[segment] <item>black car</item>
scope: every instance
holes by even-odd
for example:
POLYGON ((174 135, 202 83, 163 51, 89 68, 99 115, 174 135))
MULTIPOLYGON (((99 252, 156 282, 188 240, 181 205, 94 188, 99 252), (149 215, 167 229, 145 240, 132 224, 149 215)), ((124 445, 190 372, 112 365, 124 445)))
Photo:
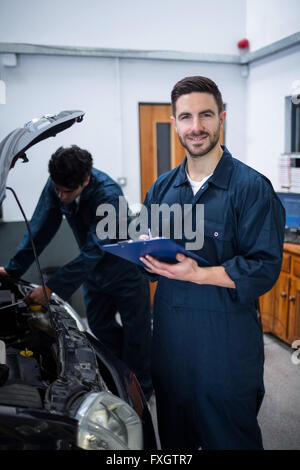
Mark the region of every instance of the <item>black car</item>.
MULTIPOLYGON (((82 320, 70 305, 53 293, 46 306, 27 305, 23 301, 24 296, 35 286, 23 280, 1 275, 0 280, 0 449, 107 450, 156 450, 156 441, 150 413, 137 379, 128 367, 107 350, 84 325, 82 320)), ((8 135, 0 144, 0 205, 5 197, 7 174, 19 159, 28 160, 25 153, 29 147, 64 130, 83 119, 84 113, 80 111, 63 111, 57 115, 47 116, 31 121, 8 135)))

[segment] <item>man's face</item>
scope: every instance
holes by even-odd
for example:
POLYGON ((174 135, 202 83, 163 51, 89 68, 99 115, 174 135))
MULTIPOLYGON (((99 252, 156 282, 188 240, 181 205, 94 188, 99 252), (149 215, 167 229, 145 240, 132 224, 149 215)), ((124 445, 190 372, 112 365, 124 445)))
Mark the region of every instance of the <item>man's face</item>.
POLYGON ((171 118, 180 141, 182 145, 187 151, 192 158, 202 157, 212 150, 219 143, 220 130, 224 123, 226 114, 224 111, 219 114, 218 107, 213 95, 208 93, 194 92, 189 94, 181 95, 176 102, 176 116, 171 118))
POLYGON ((83 190, 87 185, 89 183, 90 177, 88 177, 84 182, 84 183, 77 188, 73 190, 74 189, 69 189, 65 187, 61 186, 57 184, 53 181, 53 184, 57 194, 59 198, 63 203, 68 204, 72 203, 78 196, 80 196, 83 190))

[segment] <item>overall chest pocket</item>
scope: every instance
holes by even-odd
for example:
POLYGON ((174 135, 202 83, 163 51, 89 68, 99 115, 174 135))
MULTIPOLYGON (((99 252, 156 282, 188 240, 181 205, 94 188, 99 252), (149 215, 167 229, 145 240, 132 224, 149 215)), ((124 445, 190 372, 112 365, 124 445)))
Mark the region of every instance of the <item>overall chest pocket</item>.
POLYGON ((216 221, 206 218, 204 222, 204 238, 203 253, 207 258, 213 265, 219 265, 226 260, 235 255, 235 232, 234 227, 232 223, 216 221))

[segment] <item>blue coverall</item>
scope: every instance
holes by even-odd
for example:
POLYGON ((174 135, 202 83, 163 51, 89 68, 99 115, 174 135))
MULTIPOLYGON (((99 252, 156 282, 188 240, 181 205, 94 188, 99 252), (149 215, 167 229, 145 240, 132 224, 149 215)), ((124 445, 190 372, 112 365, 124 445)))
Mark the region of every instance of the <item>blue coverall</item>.
MULTIPOLYGON (((176 168, 160 176, 147 193, 145 201, 150 216, 150 204, 191 204, 194 218, 196 204, 204 204, 204 248, 194 252, 216 266, 223 266, 236 285, 234 289, 174 280, 159 276, 154 305, 153 356, 153 383, 156 395, 158 423, 162 449, 230 449, 263 449, 262 439, 257 416, 264 394, 263 373, 264 357, 263 336, 254 301, 272 287, 280 273, 282 258, 285 218, 284 208, 267 178, 231 156, 227 149, 223 146, 223 154, 213 174, 194 196, 185 171, 186 159, 176 168)), ((183 239, 176 242, 184 245, 188 240, 183 239)), ((154 279, 158 276, 146 274, 154 279)))
MULTIPOLYGON (((121 187, 106 174, 93 168, 90 181, 81 194, 79 203, 63 204, 57 196, 53 183, 49 178, 43 190, 31 220, 30 225, 38 255, 47 246, 59 228, 64 214, 74 234, 80 250, 79 255, 56 272, 47 282, 47 286, 54 292, 65 300, 83 283, 87 317, 90 328, 97 338, 126 363, 136 375, 147 399, 151 395, 152 385, 150 373, 151 329, 149 290, 148 283, 134 264, 103 251, 100 246, 111 241, 101 240, 96 235, 96 226, 100 219, 96 214, 97 207, 101 204, 112 204, 116 210, 118 226, 119 206, 119 196, 123 196, 121 187), (119 311, 123 327, 118 324, 114 315, 119 311)), ((14 256, 5 267, 7 272, 16 277, 21 276, 33 262, 33 252, 27 231, 14 256)))

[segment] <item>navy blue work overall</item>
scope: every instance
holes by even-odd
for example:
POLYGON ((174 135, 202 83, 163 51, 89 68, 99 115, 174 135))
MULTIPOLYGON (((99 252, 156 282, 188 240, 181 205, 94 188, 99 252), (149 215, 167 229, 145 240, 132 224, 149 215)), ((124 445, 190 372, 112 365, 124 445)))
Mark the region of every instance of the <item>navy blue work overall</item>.
MULTIPOLYGON (((159 432, 163 449, 263 449, 262 438, 256 417, 264 395, 263 373, 264 359, 263 336, 254 301, 271 288, 279 275, 281 267, 285 218, 284 208, 267 178, 231 156, 227 149, 223 146, 223 154, 213 174, 194 196, 185 171, 186 158, 176 169, 161 175, 148 192, 145 201, 150 216, 151 204, 191 204, 195 228, 196 204, 204 204, 204 248, 194 251, 215 266, 223 266, 229 276, 235 283, 236 289, 172 280, 159 276, 154 306, 153 357, 153 383, 156 395, 159 432)), ((171 217, 171 239, 175 221, 171 217)), ((178 243, 192 242, 183 237, 178 243)), ((155 275, 146 275, 155 279, 155 275)))
MULTIPOLYGON (((119 197, 123 196, 121 188, 106 174, 93 168, 90 181, 81 194, 79 203, 64 204, 60 201, 50 178, 46 183, 31 220, 30 225, 38 255, 47 246, 57 231, 64 215, 72 229, 80 250, 79 255, 56 272, 47 282, 47 286, 54 292, 65 300, 69 299, 73 292, 83 283, 87 317, 90 328, 97 338, 127 364, 137 376, 147 399, 150 395, 152 390, 150 371, 151 330, 149 290, 147 282, 135 265, 105 252, 101 249, 101 245, 112 241, 99 239, 95 231, 100 218, 96 215, 97 207, 101 204, 111 204, 115 207, 118 227, 119 209, 119 197), (115 317, 117 311, 121 314, 122 328, 115 317)), ((9 274, 19 278, 33 262, 33 253, 27 231, 16 253, 5 268, 9 274)))

